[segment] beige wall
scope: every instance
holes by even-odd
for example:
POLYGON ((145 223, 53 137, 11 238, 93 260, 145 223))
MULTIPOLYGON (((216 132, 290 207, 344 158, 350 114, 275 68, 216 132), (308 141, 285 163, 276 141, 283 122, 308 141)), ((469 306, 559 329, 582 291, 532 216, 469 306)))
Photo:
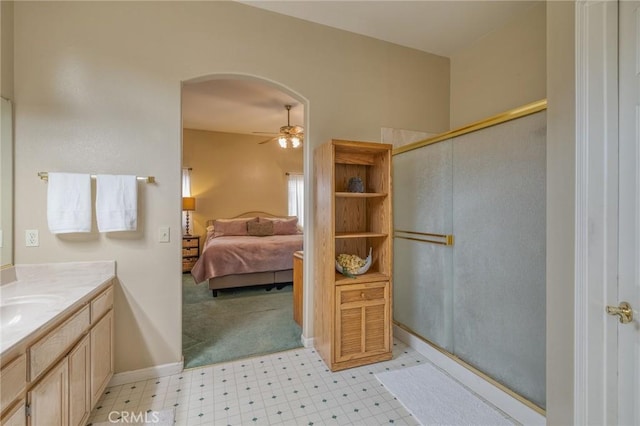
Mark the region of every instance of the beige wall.
POLYGON ((192 195, 196 198, 197 208, 191 217, 196 235, 205 235, 206 220, 211 219, 232 217, 248 211, 264 211, 279 215, 287 215, 288 205, 287 180, 286 172, 303 173, 303 149, 281 149, 276 141, 260 144, 267 137, 186 129, 183 133, 183 163, 185 167, 191 167, 192 195))
MULTIPOLYGON (((11 103, 3 100, 1 110, 0 138, 2 142, 0 146, 0 227, 2 231, 2 247, 0 251, 0 266, 13 263, 13 244, 12 240, 13 208, 13 194, 12 187, 13 165, 12 157, 13 147, 11 103)), ((2 0, 0 4, 0 97, 13 101, 13 2, 2 0)))
POLYGON ((547 425, 574 425, 573 416, 574 347, 573 343, 574 323, 574 280, 575 202, 575 148, 576 142, 575 121, 575 5, 573 1, 548 2, 547 11, 547 82, 548 104, 547 145, 547 340, 547 366, 546 378, 547 400, 547 425))
POLYGON ((451 56, 451 128, 454 129, 485 118, 546 97, 546 2, 541 2, 521 15, 516 17, 505 26, 492 32, 477 40, 463 50, 451 56))
POLYGON ((14 2, 2 0, 0 3, 0 95, 6 99, 13 100, 13 16, 14 2))
MULTIPOLYGON (((210 2, 17 2, 14 9, 16 132, 16 242, 22 242, 25 229, 40 229, 40 247, 16 246, 16 263, 116 259, 119 283, 116 295, 116 372, 129 371, 181 360, 181 229, 181 138, 180 81, 217 73, 243 73, 275 81, 299 94, 307 105, 305 169, 311 170, 310 150, 331 137, 379 141, 381 126, 439 132, 449 129, 449 60, 444 58, 230 2, 210 2), (35 175, 39 171, 126 173, 157 176, 157 184, 140 186, 139 230, 134 233, 54 236, 46 230, 46 184, 35 175), (171 226, 172 241, 168 244, 157 243, 158 227, 171 226)), ((309 259, 305 273, 313 273, 313 259, 309 259)), ((306 304, 312 307, 312 295, 306 304)))

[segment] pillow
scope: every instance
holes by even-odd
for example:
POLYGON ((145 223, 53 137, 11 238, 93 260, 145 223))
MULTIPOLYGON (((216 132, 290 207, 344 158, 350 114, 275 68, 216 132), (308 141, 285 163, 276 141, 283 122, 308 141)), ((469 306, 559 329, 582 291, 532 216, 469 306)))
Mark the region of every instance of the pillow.
POLYGON ((220 219, 214 221, 214 237, 227 236, 248 236, 248 229, 247 224, 250 222, 258 222, 258 217, 253 217, 251 218, 220 219))
POLYGON ((212 225, 210 225, 206 227, 206 240, 208 240, 214 236, 214 226, 212 225))
POLYGON ((273 235, 291 235, 300 233, 298 227, 298 218, 295 216, 287 218, 279 218, 261 217, 258 219, 262 222, 273 222, 273 235))
POLYGON ((248 234, 251 236, 269 236, 274 235, 274 222, 250 222, 246 225, 248 225, 248 234))

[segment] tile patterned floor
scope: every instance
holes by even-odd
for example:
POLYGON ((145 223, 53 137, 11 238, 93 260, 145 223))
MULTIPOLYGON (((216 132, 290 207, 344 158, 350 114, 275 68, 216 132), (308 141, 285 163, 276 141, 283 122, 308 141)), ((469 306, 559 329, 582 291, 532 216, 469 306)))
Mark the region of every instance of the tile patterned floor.
MULTIPOLYGON (((313 348, 303 348, 252 358, 186 370, 180 374, 107 388, 90 417, 90 423, 108 421, 110 412, 143 413, 147 411, 176 407, 176 425, 388 425, 417 425, 416 421, 392 395, 386 391, 374 376, 377 372, 412 366, 427 361, 423 356, 403 343, 395 340, 392 360, 335 373, 330 372, 313 348)), ((118 417, 112 414, 111 419, 118 417)))
MULTIPOLYGON (((180 374, 107 388, 90 417, 89 424, 116 420, 120 412, 127 416, 143 416, 145 412, 175 408, 177 426, 205 425, 293 425, 297 426, 328 425, 419 425, 417 421, 375 377, 375 373, 409 367, 430 362, 422 355, 402 342, 394 340, 393 360, 333 373, 329 370, 313 348, 301 348, 273 354, 185 370, 180 374)), ((122 420, 113 424, 127 424, 122 420)))

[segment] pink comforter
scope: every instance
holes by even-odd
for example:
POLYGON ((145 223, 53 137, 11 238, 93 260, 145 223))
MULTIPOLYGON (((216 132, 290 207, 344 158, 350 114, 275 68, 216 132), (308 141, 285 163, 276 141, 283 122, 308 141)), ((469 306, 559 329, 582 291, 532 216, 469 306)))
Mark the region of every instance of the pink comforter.
POLYGON ((234 274, 238 274, 293 269, 293 253, 303 249, 303 234, 294 235, 276 235, 263 237, 245 236, 224 236, 210 239, 206 242, 201 256, 192 269, 191 273, 197 284, 211 278, 234 274))

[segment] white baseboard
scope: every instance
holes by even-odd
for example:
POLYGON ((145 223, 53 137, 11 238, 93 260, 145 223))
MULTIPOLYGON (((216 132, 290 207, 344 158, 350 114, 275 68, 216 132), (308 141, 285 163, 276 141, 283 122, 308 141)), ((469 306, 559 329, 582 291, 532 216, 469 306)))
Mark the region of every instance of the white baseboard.
POLYGON ((450 358, 416 336, 399 327, 394 325, 393 333, 394 337, 406 344, 424 356, 436 365, 444 370, 454 378, 467 387, 506 413, 521 424, 526 425, 546 425, 546 417, 524 404, 505 392, 450 358))
POLYGON ((109 387, 151 379, 159 377, 168 376, 182 372, 184 368, 183 360, 179 362, 160 365, 142 369, 118 373, 114 374, 109 383, 109 387))
POLYGON ((301 335, 301 341, 304 347, 306 348, 310 348, 314 346, 314 338, 308 338, 303 335, 305 334, 301 335))

